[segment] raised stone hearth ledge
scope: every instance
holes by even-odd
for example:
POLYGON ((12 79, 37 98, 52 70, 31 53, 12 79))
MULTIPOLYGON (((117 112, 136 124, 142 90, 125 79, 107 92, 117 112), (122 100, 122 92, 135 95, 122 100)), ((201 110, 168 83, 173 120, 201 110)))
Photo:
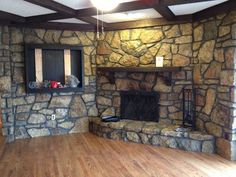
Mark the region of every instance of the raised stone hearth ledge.
POLYGON ((184 150, 188 151, 192 151, 208 153, 215 153, 215 140, 214 136, 206 134, 196 131, 192 131, 180 132, 175 130, 180 126, 178 125, 166 124, 154 122, 150 122, 127 120, 122 120, 118 122, 112 122, 108 123, 102 122, 100 118, 91 118, 89 121, 89 128, 90 132, 102 137, 116 140, 120 140, 127 141, 144 144, 148 144, 156 146, 166 147, 184 150))

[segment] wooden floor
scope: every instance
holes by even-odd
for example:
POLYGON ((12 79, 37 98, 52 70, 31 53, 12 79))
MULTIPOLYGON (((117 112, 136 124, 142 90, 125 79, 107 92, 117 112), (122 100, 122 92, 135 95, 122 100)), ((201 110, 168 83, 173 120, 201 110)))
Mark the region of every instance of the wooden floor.
POLYGON ((89 133, 84 134, 79 134, 60 136, 37 138, 34 139, 20 140, 10 144, 0 144, 0 176, 3 177, 201 177, 236 177, 236 163, 225 160, 219 156, 188 152, 183 151, 138 144, 128 143, 111 140, 103 139, 89 133))

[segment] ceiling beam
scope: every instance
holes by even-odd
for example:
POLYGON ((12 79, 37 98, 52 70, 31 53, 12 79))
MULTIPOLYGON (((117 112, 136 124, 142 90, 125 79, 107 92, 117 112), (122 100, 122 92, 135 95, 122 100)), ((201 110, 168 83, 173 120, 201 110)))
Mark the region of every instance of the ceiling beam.
MULTIPOLYGON (((59 14, 53 16, 55 21, 55 16, 57 16, 61 18, 59 19, 71 18, 75 18, 91 24, 96 25, 96 21, 98 21, 92 17, 85 18, 81 18, 78 14, 77 16, 76 10, 73 9, 69 7, 63 5, 55 1, 49 0, 24 0, 26 1, 40 6, 43 7, 53 10, 58 12, 59 14)), ((27 22, 33 22, 32 18, 29 19, 29 21, 27 17, 27 22)), ((39 23, 39 20, 35 20, 38 21, 39 23)), ((51 15, 50 13, 49 15, 51 15)))
POLYGON ((193 20, 195 21, 200 20, 214 16, 216 16, 216 15, 228 12, 232 10, 236 10, 236 1, 234 0, 231 0, 227 1, 223 3, 212 7, 201 11, 194 14, 193 15, 193 20))
POLYGON ((47 29, 60 30, 64 30, 81 31, 95 31, 95 27, 91 25, 85 24, 66 23, 64 23, 50 22, 47 22, 43 23, 12 23, 8 25, 10 26, 17 27, 38 28, 47 29))
POLYGON ((160 3, 161 4, 168 6, 171 5, 176 5, 185 4, 194 3, 201 2, 212 1, 216 1, 214 0, 158 0, 160 3))
POLYGON ((9 13, 8 12, 0 11, 0 19, 6 21, 21 22, 25 22, 25 18, 24 17, 9 13))

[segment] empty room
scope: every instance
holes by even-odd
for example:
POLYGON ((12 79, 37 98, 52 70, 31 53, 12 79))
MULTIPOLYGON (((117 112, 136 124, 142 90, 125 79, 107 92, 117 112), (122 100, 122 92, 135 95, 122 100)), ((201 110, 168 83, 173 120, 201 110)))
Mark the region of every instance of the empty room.
POLYGON ((236 177, 236 21, 236 0, 230 0, 0 0, 0 150, 0 177, 236 177))

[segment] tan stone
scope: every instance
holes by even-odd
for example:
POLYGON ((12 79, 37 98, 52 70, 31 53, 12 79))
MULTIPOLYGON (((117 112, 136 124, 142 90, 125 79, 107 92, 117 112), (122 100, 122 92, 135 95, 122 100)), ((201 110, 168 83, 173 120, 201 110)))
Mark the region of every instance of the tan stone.
POLYGON ((203 37, 203 25, 201 25, 197 27, 194 29, 194 41, 202 41, 203 37))
POLYGON ((146 54, 140 57, 140 64, 141 64, 145 65, 150 64, 154 61, 154 57, 151 52, 148 51, 146 54))
POLYGON ((177 54, 178 55, 173 55, 173 61, 172 62, 173 66, 186 66, 190 64, 190 58, 177 54))
POLYGON ((201 42, 194 42, 193 45, 193 49, 194 51, 199 49, 201 45, 201 42))
POLYGON ((114 34, 114 32, 110 31, 108 32, 106 32, 105 40, 110 44, 111 44, 114 34))
POLYGON ((87 37, 91 40, 93 40, 91 41, 95 40, 95 33, 93 32, 86 32, 87 37))
POLYGON ((142 29, 134 29, 132 30, 131 31, 131 40, 135 40, 139 39, 142 31, 142 29))
POLYGON ((217 137, 221 137, 222 135, 222 128, 218 125, 214 124, 216 123, 211 122, 207 122, 205 125, 207 132, 217 137))
POLYGON ((231 150, 231 142, 227 140, 222 138, 218 138, 216 141, 216 146, 217 154, 218 154, 223 157, 229 160, 231 160, 232 151, 231 150))
POLYGON ((156 91, 161 92, 165 92, 163 93, 167 92, 167 93, 171 92, 171 88, 173 88, 171 86, 167 86, 165 82, 163 81, 164 80, 158 77, 157 80, 156 84, 153 89, 156 91))
POLYGON ((217 30, 218 32, 217 24, 215 20, 210 20, 212 21, 208 21, 204 23, 204 38, 205 40, 209 40, 217 38, 217 30))
POLYGON ((131 55, 125 55, 120 59, 119 63, 124 66, 137 66, 139 63, 139 59, 131 55))
POLYGON ((69 133, 81 133, 88 132, 89 130, 89 121, 87 117, 83 118, 81 118, 76 120, 75 125, 70 131, 69 133))
POLYGON ((11 28, 11 44, 20 44, 24 42, 23 39, 23 34, 20 28, 11 28))
POLYGON ((58 43, 59 42, 59 38, 60 38, 62 32, 61 31, 51 30, 47 30, 44 36, 44 41, 47 43, 54 43, 54 42, 58 43))
POLYGON ((171 28, 165 32, 165 36, 168 38, 171 38, 180 36, 180 30, 178 25, 173 25, 172 28, 171 28))
POLYGON ((11 77, 9 76, 1 76, 0 79, 0 92, 10 92, 11 88, 11 77))
POLYGON ((210 115, 211 112, 214 104, 215 102, 216 97, 216 93, 215 89, 211 89, 211 88, 207 90, 206 101, 204 109, 203 107, 203 112, 204 112, 208 115, 210 115))
POLYGON ((208 63, 212 61, 213 59, 213 54, 215 43, 215 41, 213 40, 209 41, 208 41, 203 44, 199 51, 198 58, 201 64, 202 63, 208 63))
POLYGON ((127 40, 131 39, 130 38, 130 31, 128 30, 123 30, 121 31, 120 32, 120 39, 124 41, 127 40))
POLYGON ((92 74, 91 66, 90 57, 86 55, 84 55, 84 70, 85 68, 84 72, 85 70, 85 75, 88 76, 92 74))
POLYGON ((144 125, 144 123, 140 121, 134 121, 130 122, 123 128, 128 131, 141 132, 142 129, 144 125))
POLYGON ((192 45, 190 44, 181 44, 183 45, 179 45, 179 48, 178 53, 184 56, 191 57, 192 57, 192 45))
POLYGON ((37 35, 40 39, 43 39, 46 31, 45 29, 36 29, 34 30, 37 35))
POLYGON ((103 105, 111 106, 111 104, 112 106, 111 99, 106 97, 98 96, 97 99, 96 98, 98 104, 103 105))
POLYGON ((93 45, 93 42, 86 36, 85 32, 75 32, 75 33, 79 39, 81 41, 82 45, 93 45))
POLYGON ((158 29, 149 29, 142 31, 142 32, 140 36, 141 41, 144 43, 150 43, 157 42, 161 41, 164 37, 162 30, 158 29))
POLYGON ((221 70, 220 77, 220 83, 221 85, 234 86, 235 84, 234 79, 234 75, 235 75, 234 71, 230 70, 223 70, 222 72, 221 70))
POLYGON ((159 50, 161 46, 161 45, 162 44, 158 43, 156 44, 150 48, 149 47, 149 51, 153 56, 157 56, 156 55, 159 50))
POLYGON ((199 84, 201 84, 203 80, 202 81, 201 70, 201 65, 197 64, 199 65, 195 65, 194 67, 193 74, 194 83, 199 84))
POLYGON ((110 55, 109 60, 111 62, 118 62, 122 56, 123 55, 121 55, 117 53, 114 52, 110 55))
POLYGON ((99 55, 97 55, 96 58, 96 63, 99 65, 105 64, 105 60, 103 56, 99 55))
POLYGON ((139 57, 145 54, 147 50, 147 48, 144 44, 143 46, 140 40, 133 40, 135 41, 130 41, 121 43, 121 47, 123 51, 130 55, 132 55, 136 57, 139 57))
POLYGON ((116 79, 116 86, 117 90, 128 90, 132 89, 137 90, 139 89, 139 82, 137 81, 125 79, 116 79))
POLYGON ((182 35, 191 35, 193 31, 192 26, 192 24, 190 23, 186 23, 188 24, 182 24, 181 23, 180 28, 182 35))
POLYGON ((112 51, 110 47, 107 43, 103 41, 99 41, 98 43, 97 50, 97 54, 100 55, 108 55, 112 53, 112 51))
POLYGON ((117 31, 114 35, 111 45, 111 47, 119 49, 117 48, 120 48, 120 43, 121 45, 119 33, 117 31))
POLYGON ((114 116, 115 114, 115 109, 110 107, 111 108, 108 108, 104 111, 102 112, 101 116, 114 116))
POLYGON ((63 37, 65 38, 60 38, 60 43, 62 44, 66 44, 73 45, 80 44, 80 40, 76 37, 63 37))
POLYGON ((220 75, 221 69, 221 64, 217 62, 213 61, 208 68, 204 76, 206 79, 218 79, 220 75))
POLYGON ((225 55, 225 61, 226 69, 234 69, 236 57, 236 52, 235 48, 228 48, 227 50, 226 48, 225 55))
POLYGON ((214 59, 217 61, 222 63, 223 61, 224 63, 224 49, 215 49, 214 52, 214 59))
POLYGON ((211 116, 212 121, 220 125, 225 126, 229 126, 230 116, 230 109, 222 105, 218 104, 214 109, 211 116))
POLYGON ((79 96, 75 96, 73 99, 71 104, 70 107, 69 113, 71 117, 82 117, 87 116, 87 111, 86 106, 81 97, 79 96))
POLYGON ((171 45, 169 44, 163 43, 160 48, 157 54, 157 56, 163 56, 165 60, 166 59, 171 59, 172 58, 171 49, 171 45))
POLYGON ((175 41, 176 44, 183 44, 188 43, 192 43, 192 36, 183 36, 176 38, 175 41))
POLYGON ((230 26, 220 26, 219 29, 219 35, 218 33, 219 37, 220 37, 224 36, 230 33, 230 28, 231 30, 230 26))
POLYGON ((183 113, 181 112, 174 112, 176 113, 171 113, 169 114, 169 118, 173 120, 182 120, 183 116, 183 113))
POLYGON ((95 55, 96 54, 96 50, 94 46, 84 46, 83 48, 84 54, 89 55, 95 55))

